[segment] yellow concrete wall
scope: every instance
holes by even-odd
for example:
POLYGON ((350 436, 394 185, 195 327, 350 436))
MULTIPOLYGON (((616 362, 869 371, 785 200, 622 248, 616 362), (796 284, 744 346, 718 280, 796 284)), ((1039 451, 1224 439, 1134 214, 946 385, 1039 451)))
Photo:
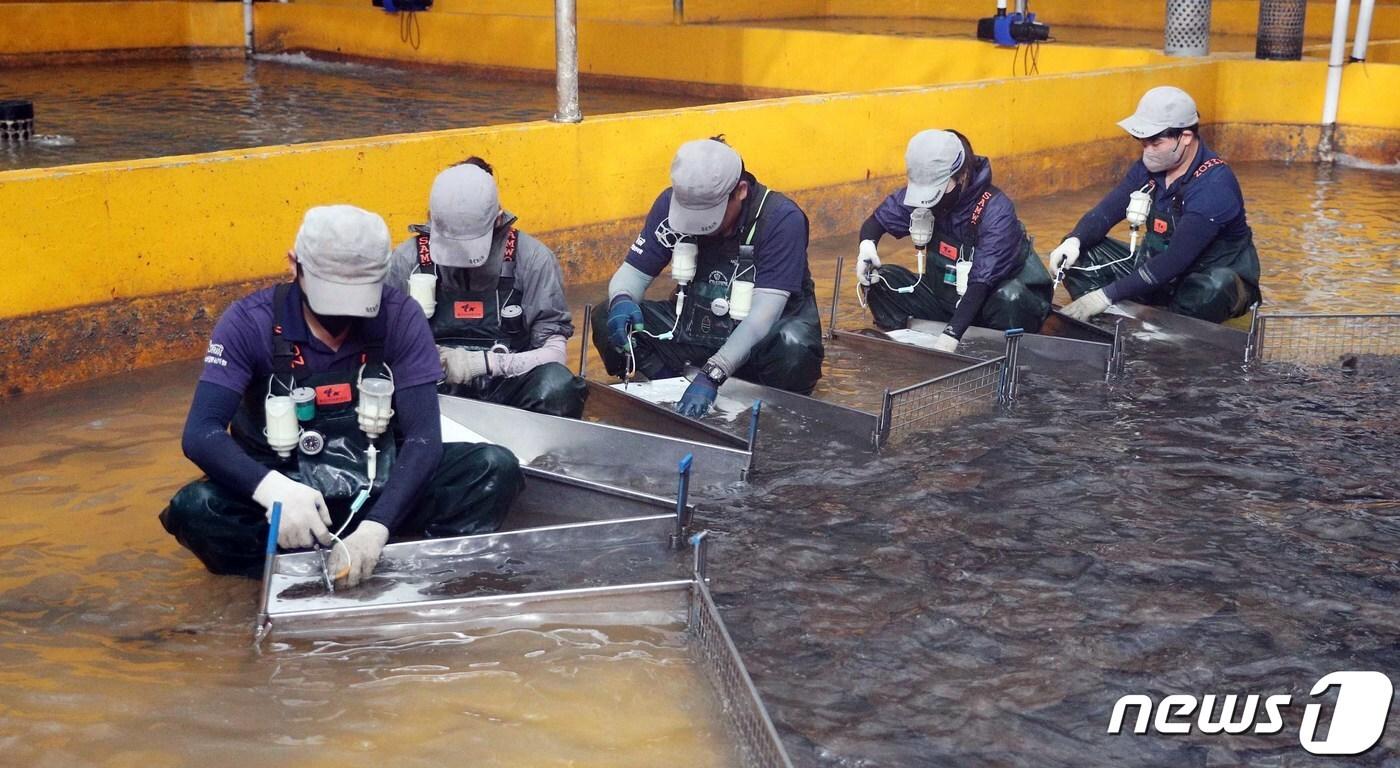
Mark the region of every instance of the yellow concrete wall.
MULTIPOLYGON (((583 21, 579 23, 581 72, 623 78, 657 79, 791 91, 837 92, 1006 77, 1013 67, 1015 53, 970 40, 925 39, 762 28, 630 24, 617 22, 583 21)), ((369 9, 321 5, 268 3, 257 5, 256 25, 259 50, 317 50, 364 57, 433 63, 554 70, 553 20, 538 17, 456 14, 420 15, 421 37, 417 49, 402 40, 397 19, 369 9)), ((1058 46, 1040 51, 1039 73, 1052 74, 1166 61, 1165 56, 1145 50, 1058 46)))
MULTIPOLYGON (((577 0, 576 15, 581 20, 614 20, 648 22, 673 22, 673 3, 669 0, 577 0)), ((554 0, 435 0, 430 14, 473 14, 551 17, 555 14, 554 0)), ((369 0, 294 0, 298 3, 360 8, 369 4, 369 0)))
POLYGON ((909 135, 932 124, 963 127, 980 152, 996 157, 1032 153, 1099 140, 1124 140, 1113 122, 1130 112, 1142 90, 1168 81, 1189 89, 1204 104, 1218 104, 1219 62, 1195 62, 1106 73, 1089 73, 854 94, 823 95, 597 118, 572 126, 545 122, 161 159, 0 173, 0 211, 17 212, 0 231, 0 253, 6 253, 11 278, 0 284, 0 316, 7 317, 276 274, 304 209, 315 204, 350 202, 383 213, 396 233, 422 216, 431 179, 438 170, 469 152, 485 155, 501 170, 503 202, 523 214, 523 225, 536 232, 565 229, 641 215, 666 183, 670 157, 680 141, 725 132, 759 176, 782 190, 811 189, 902 172, 902 150, 909 135), (62 234, 66 269, 88 277, 54 290, 49 267, 56 232, 62 234))
MULTIPOLYGON (((1113 28, 1159 30, 1164 28, 1165 2, 1136 0, 1034 0, 1030 8, 1040 19, 1052 24, 1113 28)), ((820 15, 852 17, 933 18, 973 20, 992 15, 995 3, 958 0, 826 0, 820 15)), ((1254 35, 1258 30, 1259 0, 1213 0, 1211 26, 1213 33, 1244 35, 1254 35)), ((1309 4, 1305 19, 1305 36, 1315 39, 1330 37, 1335 3, 1315 0, 1309 4)), ((1372 35, 1374 39, 1400 38, 1400 4, 1377 4, 1373 20, 1372 35)), ((728 19, 755 18, 747 15, 748 7, 742 3, 732 4, 714 0, 730 7, 728 19)), ((1357 10, 1353 7, 1350 19, 1351 30, 1355 29, 1357 10)))
POLYGON ((138 0, 134 2, 27 2, 0 4, 0 55, 18 55, 154 48, 208 47, 242 47, 242 7, 236 3, 193 2, 138 0))

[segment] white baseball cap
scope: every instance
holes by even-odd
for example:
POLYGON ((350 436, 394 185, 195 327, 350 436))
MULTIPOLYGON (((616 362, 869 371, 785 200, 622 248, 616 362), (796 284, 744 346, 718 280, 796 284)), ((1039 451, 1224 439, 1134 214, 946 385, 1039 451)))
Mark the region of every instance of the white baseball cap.
POLYGON ((925 130, 915 135, 909 142, 906 153, 907 183, 904 205, 915 207, 931 207, 937 204, 944 194, 947 183, 966 161, 962 143, 956 135, 949 131, 941 130, 925 130))
POLYGON ((1161 86, 1150 89, 1142 96, 1134 114, 1116 123, 1136 139, 1150 138, 1169 129, 1188 128, 1198 124, 1200 120, 1196 105, 1191 96, 1183 90, 1172 86, 1161 86))
POLYGON ((429 249, 434 262, 448 267, 475 268, 485 264, 490 254, 495 224, 501 211, 498 189, 493 176, 477 166, 468 164, 451 167, 437 175, 431 189, 429 205, 430 221, 429 249))
POLYGON ((718 230, 722 222, 730 195, 740 180, 743 164, 739 154, 725 143, 711 139, 703 139, 685 143, 679 149, 671 165, 672 194, 668 216, 671 228, 685 235, 708 235, 718 230))
POLYGON ((383 285, 388 271, 391 242, 388 227, 379 215, 351 205, 333 205, 310 208, 306 213, 292 249, 302 269, 301 284, 310 308, 319 315, 373 317, 379 313, 383 285))

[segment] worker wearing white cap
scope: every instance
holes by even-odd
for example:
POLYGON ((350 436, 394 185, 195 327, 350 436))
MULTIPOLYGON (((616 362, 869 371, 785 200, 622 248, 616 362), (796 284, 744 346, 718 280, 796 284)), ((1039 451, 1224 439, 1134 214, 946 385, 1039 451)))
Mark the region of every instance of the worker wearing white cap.
POLYGON ((809 225, 805 213, 789 198, 764 186, 748 171, 738 153, 718 137, 688 142, 680 147, 671 166, 672 186, 657 196, 642 231, 609 284, 609 312, 595 317, 594 339, 608 372, 621 377, 634 371, 652 380, 682 375, 688 366, 699 367, 677 408, 682 414, 702 417, 713 403, 719 387, 729 375, 802 394, 811 392, 820 377, 824 352, 813 281, 807 263, 809 225), (669 301, 643 301, 646 289, 669 263, 680 288, 669 301))
POLYGON ((586 383, 566 368, 566 343, 574 331, 558 259, 544 244, 516 226, 517 217, 502 208, 493 168, 482 158, 472 157, 441 172, 433 182, 429 200, 429 224, 410 227, 414 235, 396 247, 391 261, 389 283, 419 298, 432 328, 445 373, 441 392, 558 416, 580 418, 587 393, 586 383))
POLYGON ((272 509, 280 504, 277 543, 284 549, 330 546, 330 573, 350 586, 370 575, 389 536, 455 536, 496 531, 524 481, 512 453, 492 444, 442 443, 436 385, 442 373, 430 330, 419 306, 386 282, 390 242, 388 228, 378 215, 344 204, 307 210, 289 256, 292 280, 247 296, 230 306, 215 326, 184 430, 183 452, 209 476, 180 489, 160 516, 164 527, 215 573, 257 576, 262 566, 272 509))
POLYGON ((1119 300, 1132 300, 1165 307, 1177 313, 1218 323, 1243 314, 1259 299, 1260 268, 1239 184, 1231 168, 1202 141, 1199 131, 1200 118, 1194 100, 1180 88, 1165 86, 1151 89, 1140 100, 1136 112, 1118 124, 1142 145, 1142 159, 1132 165, 1123 181, 1078 222, 1071 234, 1051 253, 1051 271, 1062 278, 1074 301, 1063 310, 1080 321, 1097 315, 1119 300), (1134 248, 1106 236, 1111 228, 1126 217, 1135 235, 1143 229, 1142 247, 1134 248))
POLYGON ((946 322, 934 345, 938 351, 955 352, 966 330, 973 325, 1001 330, 1020 328, 1028 332, 1038 331, 1051 306, 1051 279, 1037 255, 1008 195, 992 184, 991 162, 975 154, 966 136, 952 130, 925 130, 913 136, 906 151, 907 185, 887 197, 861 227, 856 277, 877 326, 887 330, 903 328, 911 318, 946 322), (918 275, 899 265, 881 265, 876 246, 883 235, 909 236, 920 253, 918 275))

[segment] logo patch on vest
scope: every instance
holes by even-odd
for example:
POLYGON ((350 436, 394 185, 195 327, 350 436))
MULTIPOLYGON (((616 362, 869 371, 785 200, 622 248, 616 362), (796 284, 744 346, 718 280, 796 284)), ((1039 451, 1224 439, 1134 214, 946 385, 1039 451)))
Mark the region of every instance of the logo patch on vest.
POLYGON ((348 403, 352 398, 351 385, 347 383, 320 386, 315 389, 317 405, 334 405, 348 403))
POLYGON ((938 249, 940 255, 950 260, 956 261, 958 258, 958 249, 952 245, 946 242, 940 241, 938 249))
POLYGON ((484 304, 480 301, 458 301, 453 304, 454 314, 455 319, 469 319, 467 320, 482 319, 484 316, 484 304))
POLYGON ((1168 224, 1166 220, 1158 218, 1153 218, 1153 231, 1157 234, 1165 234, 1168 228, 1168 224))

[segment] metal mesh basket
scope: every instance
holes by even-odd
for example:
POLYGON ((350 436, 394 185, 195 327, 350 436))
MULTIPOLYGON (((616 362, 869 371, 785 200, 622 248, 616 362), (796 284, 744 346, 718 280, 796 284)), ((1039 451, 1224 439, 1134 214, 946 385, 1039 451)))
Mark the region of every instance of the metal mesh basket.
POLYGON ((1209 54, 1210 31, 1210 21, 1212 6, 1211 0, 1167 0, 1164 53, 1170 56, 1205 56, 1209 54))
POLYGON ((782 749, 776 730, 760 703, 760 699, 720 618, 716 607, 703 581, 697 580, 694 584, 688 619, 688 630, 692 637, 691 647, 698 658, 699 665, 719 694, 734 743, 738 746, 739 757, 746 768, 791 768, 791 762, 782 749))
POLYGON ((1323 315, 1319 314, 1261 314, 1256 318, 1248 357, 1252 360, 1309 364, 1331 364, 1344 357, 1358 355, 1374 355, 1389 356, 1400 355, 1400 314, 1323 315))
POLYGON ((19 144, 29 141, 33 133, 33 119, 21 119, 19 120, 0 120, 0 144, 19 144))
POLYGON ((1306 0, 1261 0, 1260 4, 1255 57, 1259 59, 1288 60, 1300 60, 1303 46, 1305 17, 1307 6, 1306 0))
POLYGON ((883 431, 889 443, 895 443, 915 432, 949 424, 967 416, 988 412, 996 406, 1001 383, 1001 370, 1005 358, 998 358, 985 363, 902 389, 890 392, 886 400, 883 431))

